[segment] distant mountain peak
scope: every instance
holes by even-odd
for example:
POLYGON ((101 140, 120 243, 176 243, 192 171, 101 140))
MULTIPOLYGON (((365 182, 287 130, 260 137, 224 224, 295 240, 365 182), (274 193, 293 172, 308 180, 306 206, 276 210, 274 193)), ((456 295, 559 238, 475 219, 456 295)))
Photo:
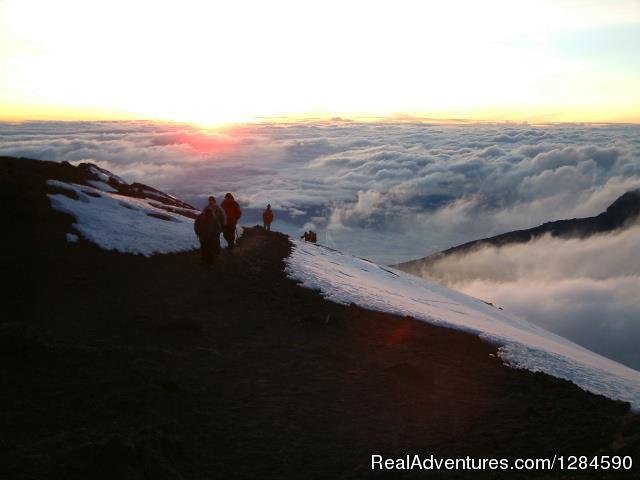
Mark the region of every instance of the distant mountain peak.
POLYGON ((545 222, 541 225, 529 229, 517 230, 486 238, 471 241, 419 259, 406 262, 396 265, 396 267, 409 272, 419 271, 433 261, 447 255, 465 253, 486 246, 500 247, 509 244, 524 243, 547 234, 553 237, 566 238, 585 238, 597 234, 605 233, 625 228, 634 222, 640 215, 640 188, 625 193, 615 200, 605 211, 594 217, 578 218, 545 222))
POLYGON ((640 188, 638 189, 632 190, 625 193, 617 199, 607 208, 605 213, 611 214, 615 212, 622 214, 629 219, 632 219, 640 214, 640 188))

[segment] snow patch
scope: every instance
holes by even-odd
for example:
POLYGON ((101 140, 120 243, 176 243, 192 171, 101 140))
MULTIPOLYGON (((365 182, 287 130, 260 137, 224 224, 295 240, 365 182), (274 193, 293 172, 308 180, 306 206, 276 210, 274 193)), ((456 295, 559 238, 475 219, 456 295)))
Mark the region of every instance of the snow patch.
POLYGON ((89 169, 91 173, 97 177, 102 181, 104 182, 108 182, 110 177, 105 173, 100 170, 94 166, 91 166, 89 169))
POLYGON ((106 192, 116 192, 118 191, 103 181, 87 180, 85 182, 93 187, 106 192))
MULTIPOLYGON (((128 197, 83 185, 66 183, 50 179, 47 184, 75 192, 78 196, 78 201, 62 194, 48 194, 53 209, 72 215, 75 219, 73 227, 82 237, 104 249, 147 256, 158 253, 167 253, 190 250, 197 247, 197 240, 193 230, 193 220, 182 215, 157 208, 144 199, 128 197)), ((71 241, 69 236, 74 234, 67 234, 67 240, 71 241)))
POLYGON ((166 210, 168 209, 174 212, 183 214, 187 216, 201 213, 198 211, 193 209, 174 206, 172 205, 168 205, 157 202, 158 201, 149 200, 148 202, 151 206, 166 210))
POLYGON ((46 181, 46 184, 55 187, 70 191, 76 191, 78 186, 72 186, 72 184, 67 183, 60 181, 52 179, 46 181))
POLYGON ((89 171, 94 175, 101 181, 107 183, 111 180, 121 184, 126 184, 126 182, 120 177, 112 173, 102 169, 94 165, 89 167, 89 171))
POLYGON ((78 235, 71 233, 67 233, 66 235, 66 239, 68 243, 74 244, 78 242, 79 238, 78 235))
POLYGON ((307 288, 320 291, 325 298, 341 304, 356 304, 362 307, 415 318, 432 324, 471 332, 499 346, 499 356, 510 366, 540 372, 571 381, 590 392, 629 402, 634 410, 640 411, 640 372, 590 351, 566 339, 474 298, 438 284, 319 245, 293 240, 294 247, 291 255, 286 259, 286 273, 307 288))

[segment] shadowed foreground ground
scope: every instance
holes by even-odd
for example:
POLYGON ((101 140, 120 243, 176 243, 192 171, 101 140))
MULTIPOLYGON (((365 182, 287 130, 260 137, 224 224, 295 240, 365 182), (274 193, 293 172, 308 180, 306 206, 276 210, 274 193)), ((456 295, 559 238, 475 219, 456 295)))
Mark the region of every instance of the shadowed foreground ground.
MULTIPOLYGON (((572 384, 543 375, 505 368, 495 356, 495 348, 470 335, 395 316, 332 304, 285 278, 282 261, 291 248, 285 236, 256 229, 248 230, 234 256, 224 253, 214 271, 200 269, 197 252, 145 258, 102 251, 84 242, 69 247, 63 239, 72 219, 49 210, 44 179, 55 175, 55 167, 27 168, 15 163, 2 163, 2 216, 9 231, 3 236, 4 310, 0 326, 0 478, 103 479, 354 478, 372 476, 369 466, 372 452, 396 457, 410 453, 482 457, 532 457, 559 454, 625 454, 640 462, 640 421, 628 412, 628 405, 583 392, 572 384)), ((536 474, 463 472, 442 474, 442 478, 533 478, 536 474)), ((599 478, 593 471, 562 478, 599 478)), ((539 472, 538 478, 555 478, 561 475, 539 472)), ((435 478, 422 471, 416 477, 435 478)), ((637 479, 637 469, 627 475, 637 479)))

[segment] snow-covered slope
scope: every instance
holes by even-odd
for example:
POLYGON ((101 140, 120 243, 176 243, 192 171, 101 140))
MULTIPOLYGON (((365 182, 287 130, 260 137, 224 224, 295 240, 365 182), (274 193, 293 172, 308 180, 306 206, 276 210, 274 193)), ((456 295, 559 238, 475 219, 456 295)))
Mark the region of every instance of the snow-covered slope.
POLYGON ((501 358, 510 365, 534 371, 541 371, 554 376, 572 381, 587 391, 630 402, 634 410, 640 410, 640 372, 636 371, 581 347, 563 338, 474 298, 420 278, 321 246, 294 240, 294 249, 287 261, 287 274, 305 287, 318 290, 328 299, 343 304, 356 304, 363 307, 416 318, 433 324, 460 329, 478 334, 483 338, 498 345, 501 358))
MULTIPOLYGON (((167 204, 158 202, 161 192, 153 191, 148 198, 140 194, 140 198, 119 193, 113 186, 113 181, 106 183, 105 179, 85 181, 91 186, 52 180, 47 181, 48 186, 59 192, 48 195, 53 209, 70 214, 75 218, 73 225, 74 232, 69 232, 67 238, 70 243, 77 241, 77 234, 107 250, 146 255, 190 250, 197 246, 197 240, 194 233, 192 217, 197 213, 184 204, 169 200, 173 197, 167 196, 167 204)), ((130 185, 123 183, 127 190, 132 189, 130 185)), ((141 188, 133 191, 138 196, 141 188)))

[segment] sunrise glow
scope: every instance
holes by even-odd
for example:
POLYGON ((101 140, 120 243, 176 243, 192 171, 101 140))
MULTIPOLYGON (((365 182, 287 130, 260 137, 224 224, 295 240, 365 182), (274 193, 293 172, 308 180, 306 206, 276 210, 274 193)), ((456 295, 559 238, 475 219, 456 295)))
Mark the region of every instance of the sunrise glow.
POLYGON ((376 1, 176 2, 109 2, 2 0, 0 8, 0 119, 116 119, 145 118, 214 124, 246 121, 275 116, 305 117, 414 115, 426 118, 549 121, 640 121, 640 64, 636 50, 640 42, 640 2, 577 1, 475 2, 402 1, 393 3, 376 1))

